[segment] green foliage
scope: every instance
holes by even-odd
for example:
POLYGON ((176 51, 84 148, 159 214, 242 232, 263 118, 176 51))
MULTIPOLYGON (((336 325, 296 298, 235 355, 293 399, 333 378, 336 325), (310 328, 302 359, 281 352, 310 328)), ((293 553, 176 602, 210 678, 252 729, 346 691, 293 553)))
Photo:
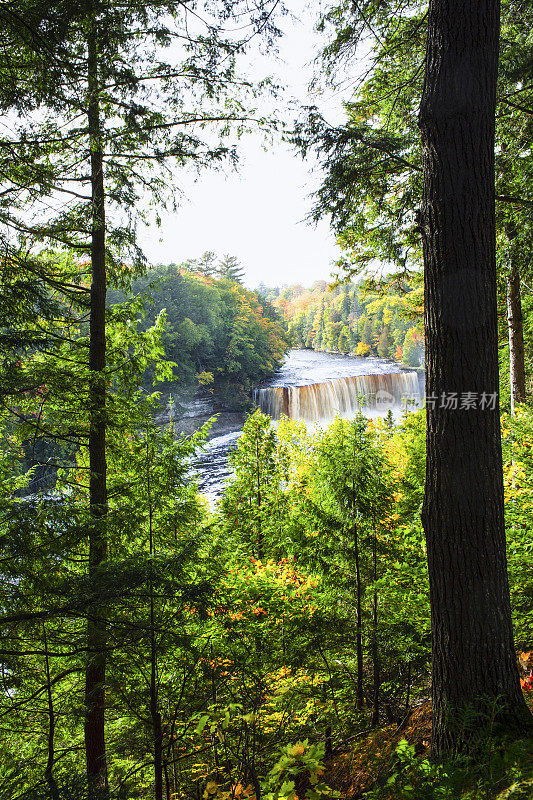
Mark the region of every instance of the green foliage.
MULTIPOLYGON (((134 291, 143 302, 144 326, 150 326, 164 309, 167 325, 163 337, 166 359, 176 364, 174 378, 181 387, 195 385, 196 380, 219 394, 231 405, 246 405, 252 387, 270 375, 280 366, 287 349, 283 327, 276 312, 253 292, 246 290, 236 279, 229 277, 215 278, 200 270, 194 272, 186 265, 180 267, 171 265, 157 267, 150 271, 145 278, 134 283, 134 291)), ((121 293, 115 292, 110 294, 112 302, 121 299, 121 293)))
POLYGON ((305 794, 305 800, 332 800, 340 797, 340 793, 333 790, 319 778, 324 771, 324 744, 312 745, 307 739, 302 742, 297 742, 284 747, 278 760, 272 768, 262 789, 265 800, 296 800, 295 779, 307 772, 310 785, 305 794))
MULTIPOLYGON (((335 85, 353 51, 364 46, 370 66, 346 106, 346 121, 337 127, 330 126, 316 108, 306 109, 306 115, 296 128, 295 139, 305 156, 312 149, 325 169, 325 177, 316 197, 314 218, 330 214, 345 253, 338 266, 342 274, 357 275, 370 270, 379 278, 382 261, 394 265, 403 280, 407 271, 419 271, 421 263, 421 240, 416 211, 420 205, 422 185, 421 150, 416 111, 422 88, 427 6, 426 0, 413 0, 407 13, 392 3, 367 3, 356 16, 348 2, 335 3, 325 12, 321 28, 327 33, 328 41, 322 53, 324 67, 317 81, 335 85)), ((500 243, 501 251, 508 248, 509 223, 513 223, 513 247, 518 251, 521 268, 529 269, 527 237, 531 226, 531 154, 528 137, 531 125, 530 42, 531 8, 512 0, 502 3, 502 27, 498 95, 496 168, 500 243)))
POLYGON ((383 284, 379 289, 371 283, 348 284, 329 289, 321 282, 317 282, 310 290, 304 291, 300 286, 288 287, 274 299, 274 304, 284 315, 288 322, 289 337, 293 346, 358 355, 378 355, 385 358, 402 358, 402 347, 410 329, 416 337, 418 356, 422 356, 421 338, 417 328, 412 326, 413 319, 420 320, 420 289, 415 280, 411 285, 404 283, 400 287, 395 283, 383 284))
POLYGON ((276 438, 268 416, 256 411, 247 418, 237 449, 231 454, 230 462, 235 471, 235 476, 227 486, 222 503, 222 507, 234 534, 242 538, 248 552, 253 552, 258 559, 263 559, 266 552, 270 551, 275 540, 275 534, 279 527, 282 500, 281 477, 276 456, 276 438))
POLYGON ((506 414, 502 418, 502 438, 504 457, 504 478, 508 555, 508 564, 515 629, 515 639, 518 647, 523 650, 529 650, 533 634, 533 581, 531 575, 530 565, 533 548, 530 524, 531 515, 533 510, 533 495, 531 445, 533 441, 533 412, 527 406, 519 406, 514 417, 506 414))
POLYGON ((437 763, 416 754, 416 748, 405 740, 401 740, 396 749, 397 762, 393 770, 384 781, 379 781, 375 787, 365 795, 370 800, 430 800, 463 798, 467 800, 503 800, 507 798, 529 798, 533 782, 529 755, 531 740, 524 739, 513 742, 494 742, 492 735, 488 734, 480 738, 479 745, 487 751, 470 756, 459 755, 442 763, 437 763))
POLYGON ((361 416, 352 421, 337 417, 327 430, 318 435, 317 479, 316 484, 318 491, 323 486, 329 490, 325 498, 325 507, 335 513, 339 513, 349 528, 354 521, 361 521, 366 525, 372 525, 372 521, 382 517, 390 505, 390 489, 387 483, 381 454, 368 429, 367 419, 361 416))
MULTIPOLYGON (((410 413, 400 422, 337 419, 327 430, 307 431, 301 423, 282 419, 276 428, 259 411, 249 417, 233 459, 235 473, 217 510, 210 516, 187 475, 188 460, 204 435, 175 441, 170 430, 158 430, 135 412, 135 431, 125 425, 110 450, 110 557, 101 572, 98 601, 109 609, 108 748, 113 757, 109 776, 113 791, 131 797, 152 791, 152 773, 141 766, 152 758, 153 730, 150 691, 150 663, 154 665, 170 792, 228 800, 232 796, 253 798, 259 785, 268 797, 337 797, 327 774, 321 775, 328 727, 335 743, 368 728, 373 697, 373 608, 377 596, 376 641, 380 667, 379 708, 399 722, 412 702, 426 696, 429 670, 430 624, 424 541, 419 518, 424 470, 424 412, 410 413), (358 528, 363 632, 363 709, 356 710, 356 607, 354 522, 358 528)), ((36 505, 5 503, 1 520, 4 573, 18 578, 3 585, 2 605, 24 616, 1 641, 6 687, 1 709, 17 737, 8 732, 2 762, 7 787, 21 782, 21 764, 28 788, 38 782, 44 768, 49 720, 46 693, 51 684, 56 751, 66 753, 53 769, 61 791, 83 767, 79 753, 82 734, 79 715, 85 615, 93 600, 84 574, 86 458, 81 448, 74 468, 58 483, 62 504, 42 498, 36 505), (46 609, 46 627, 37 615, 46 609)), ((506 464, 509 524, 518 530, 510 538, 510 580, 519 641, 527 641, 532 606, 528 593, 527 533, 531 516, 527 481, 530 416, 525 408, 514 422, 514 465, 506 464)), ((392 798, 484 797, 489 778, 462 762, 437 766, 403 744, 388 772, 370 796, 392 798)), ((490 760, 497 790, 530 780, 513 755, 500 764, 500 750, 494 747, 490 760)), ((13 461, 5 460, 7 480, 19 456, 14 440, 13 461)), ((504 447, 509 448, 509 421, 504 417, 504 447)), ((140 398, 134 394, 123 413, 131 413, 140 398)))
MULTIPOLYGON (((388 327, 386 325, 379 336, 377 349, 378 351, 378 355, 383 358, 390 358, 392 355, 392 342, 390 336, 388 327)), ((405 363, 409 363, 406 360, 405 363)))
POLYGON ((415 367, 420 367, 421 359, 423 352, 423 344, 419 332, 414 328, 410 328, 407 332, 403 344, 403 360, 405 364, 415 367))
MULTIPOLYGON (((157 400, 147 380, 204 386, 242 404, 250 388, 277 369, 287 348, 279 312, 290 320, 291 340, 300 347, 398 358, 417 366, 424 352, 418 326, 422 302, 421 276, 406 277, 421 261, 415 210, 420 200, 420 153, 414 101, 420 89, 425 3, 412 3, 404 15, 390 2, 339 5, 324 20, 338 34, 326 53, 330 66, 349 53, 371 25, 375 62, 346 111, 346 124, 334 131, 313 110, 300 134, 305 147, 317 145, 329 168, 316 213, 332 212, 344 253, 339 271, 367 274, 375 260, 399 267, 399 277, 327 288, 325 282, 253 293, 242 287, 242 269, 233 257, 207 253, 183 266, 161 267, 130 285, 144 265, 133 234, 141 201, 155 209, 167 196, 169 165, 205 167, 235 157, 228 133, 240 134, 258 114, 250 113, 254 87, 236 75, 237 59, 249 40, 230 27, 246 13, 242 3, 223 3, 205 30, 184 4, 77 5, 26 2, 2 7, 0 104, 11 123, 0 148, 3 183, 0 210, 3 231, 16 229, 22 238, 4 234, 0 318, 1 443, 0 482, 1 727, 0 792, 3 797, 84 798, 83 715, 88 617, 106 617, 106 738, 111 796, 122 799, 153 796, 155 750, 160 745, 165 793, 179 798, 254 798, 337 798, 324 771, 325 744, 343 747, 380 718, 400 723, 414 700, 428 698, 430 624, 425 545, 420 520, 425 465, 423 412, 412 414, 399 421, 336 420, 328 429, 311 431, 285 419, 275 428, 261 413, 250 415, 232 460, 234 474, 217 509, 209 511, 189 473, 191 458, 205 440, 206 429, 187 440, 153 426, 157 400), (108 549, 91 581, 87 576, 91 515, 88 501, 90 410, 87 319, 92 199, 85 189, 96 136, 88 130, 88 100, 97 93, 102 120, 98 134, 106 158, 107 274, 123 295, 107 312, 106 417, 109 478, 108 549), (98 33, 96 88, 88 86, 87 35, 98 33), (356 709, 359 681, 364 698, 356 709)), ((510 1, 504 3, 497 164, 499 201, 498 246, 501 282, 516 259, 527 282, 531 233, 530 9, 510 1)), ((532 788, 527 752, 488 737, 481 741, 477 761, 460 758, 438 766, 402 742, 387 777, 366 794, 377 798, 526 797, 532 788)), ((526 406, 503 422, 509 574, 516 640, 527 657, 533 634, 531 552, 533 420, 526 406)), ((252 10, 251 30, 271 25, 260 4, 252 10)), ((525 300, 527 350, 531 350, 530 297, 525 300)))
MULTIPOLYGON (((74 318, 66 324, 64 295, 49 288, 46 295, 60 312, 57 318, 41 314, 48 344, 31 340, 5 361, 5 397, 0 525, 3 572, 4 633, 0 651, 5 685, 0 712, 4 721, 3 783, 11 795, 17 786, 29 791, 43 781, 53 729, 53 776, 59 791, 83 797, 82 713, 87 614, 104 607, 108 621, 107 734, 112 792, 131 797, 152 791, 154 772, 141 766, 152 760, 158 720, 162 730, 162 751, 171 792, 210 798, 253 797, 260 784, 276 798, 307 791, 309 798, 335 796, 326 777, 315 774, 325 740, 342 741, 369 726, 376 688, 378 715, 400 721, 413 701, 427 694, 430 624, 424 538, 419 519, 425 467, 424 412, 409 413, 400 422, 336 419, 328 429, 308 431, 302 423, 282 419, 276 427, 259 411, 249 416, 232 459, 234 474, 217 509, 210 514, 188 473, 190 460, 206 433, 176 441, 171 430, 158 430, 150 420, 158 398, 141 388, 142 378, 158 362, 158 377, 169 378, 163 342, 186 294, 188 310, 185 332, 193 341, 211 309, 223 310, 224 298, 249 298, 237 282, 200 277, 184 270, 178 290, 150 309, 139 331, 144 296, 111 307, 107 313, 109 549, 95 583, 87 580, 88 502, 86 327, 74 318), (53 452, 52 494, 23 498, 41 460, 49 462, 53 452), (358 618, 361 632, 363 705, 356 709, 358 618), (286 749, 306 742, 303 757, 286 749)), ((511 594, 518 642, 526 651, 531 636, 530 533, 531 414, 524 406, 513 420, 503 419, 511 594)), ((406 762, 389 788, 404 797, 434 792, 449 779, 419 759, 406 762)), ((346 289, 338 294, 339 308, 319 302, 317 329, 338 325, 343 308, 365 307, 371 335, 373 309, 390 325, 389 311, 378 295, 368 302, 346 289)), ((83 265, 49 253, 48 264, 75 286, 83 286, 83 265)), ((22 305, 21 329, 32 318, 22 305)))
POLYGON ((415 754, 415 745, 409 745, 406 740, 401 740, 395 751, 398 759, 397 771, 393 772, 387 779, 385 786, 380 786, 369 792, 367 796, 372 800, 377 800, 383 798, 394 798, 398 800, 437 800, 437 798, 457 798, 459 787, 457 780, 451 780, 449 775, 444 766, 432 763, 426 758, 418 758, 415 754))

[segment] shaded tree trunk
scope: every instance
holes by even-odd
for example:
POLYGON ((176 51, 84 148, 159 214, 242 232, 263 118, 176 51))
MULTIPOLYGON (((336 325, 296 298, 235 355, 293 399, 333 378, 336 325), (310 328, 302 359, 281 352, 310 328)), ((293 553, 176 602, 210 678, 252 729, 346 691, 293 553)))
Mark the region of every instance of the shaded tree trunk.
POLYGON ((168 763, 166 760, 163 762, 164 774, 165 778, 166 796, 166 800, 170 800, 171 796, 171 791, 169 778, 168 767, 168 763))
POLYGON ((155 603, 153 577, 154 538, 153 533, 153 506, 151 492, 151 482, 150 477, 151 462, 150 453, 147 452, 147 467, 146 474, 149 511, 149 551, 151 559, 150 568, 150 713, 152 722, 154 762, 154 800, 163 800, 163 761, 162 757, 163 749, 162 724, 161 714, 159 710, 158 701, 157 670, 157 645, 155 635, 155 603))
MULTIPOLYGON (((373 700, 372 725, 376 727, 379 723, 379 704, 381 680, 380 660, 379 656, 378 633, 378 594, 375 587, 373 593, 372 616, 372 640, 371 644, 373 668, 373 700)), ((372 552, 373 564, 373 581, 377 582, 377 537, 375 523, 374 521, 372 552)))
POLYGON ((357 525, 353 526, 354 545, 356 576, 356 611, 357 615, 356 632, 356 652, 357 674, 356 705, 358 710, 362 710, 364 705, 363 678, 363 658, 362 635, 362 584, 360 566, 359 542, 357 525))
POLYGON ((526 399, 525 361, 522 306, 521 301, 520 272, 515 253, 512 249, 512 241, 517 236, 516 227, 513 223, 508 223, 505 228, 507 237, 511 245, 510 271, 507 277, 507 301, 509 348, 510 376, 511 414, 514 414, 516 403, 523 403, 526 399))
POLYGON ((326 761, 331 760, 333 756, 332 733, 332 729, 331 725, 327 725, 325 733, 325 745, 324 758, 326 761))
MULTIPOLYGON (((105 319, 106 294, 105 241, 105 205, 102 145, 99 100, 97 40, 96 24, 93 18, 88 36, 88 123, 91 153, 92 211, 91 256, 92 281, 91 285, 89 365, 90 371, 90 425, 89 440, 90 486, 89 577, 94 594, 98 595, 100 567, 107 557, 107 530, 106 395, 105 369, 106 363, 105 319)), ((92 606, 87 623, 87 642, 88 656, 85 685, 85 746, 88 784, 90 796, 99 797, 107 795, 107 773, 105 741, 106 620, 103 608, 97 602, 92 606)))
POLYGON ((521 691, 514 650, 506 563, 498 384, 494 187, 494 138, 499 29, 499 3, 495 0, 430 0, 425 75, 419 121, 422 137, 424 164, 422 231, 424 236, 427 424, 426 485, 422 516, 427 542, 432 624, 432 685, 433 717, 432 748, 436 754, 462 747, 468 740, 469 726, 461 727, 466 708, 479 712, 472 726, 484 724, 488 710, 495 704, 496 720, 508 725, 524 724, 529 716, 521 691), (475 409, 461 403, 466 392, 475 393, 475 409))
POLYGON ((47 697, 48 713, 47 757, 47 762, 44 774, 49 787, 52 800, 59 800, 59 790, 53 772, 55 757, 55 747, 54 742, 55 736, 56 716, 53 702, 48 643, 46 627, 46 623, 43 623, 43 631, 44 647, 47 697))

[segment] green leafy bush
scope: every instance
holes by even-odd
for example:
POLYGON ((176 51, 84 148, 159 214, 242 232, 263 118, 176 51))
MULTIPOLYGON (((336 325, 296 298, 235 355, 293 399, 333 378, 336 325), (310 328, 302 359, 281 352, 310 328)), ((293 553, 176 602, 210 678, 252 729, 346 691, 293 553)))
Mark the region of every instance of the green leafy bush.
POLYGON ((340 797, 340 793, 334 790, 321 780, 324 769, 324 747, 323 743, 315 744, 309 744, 308 738, 303 741, 288 745, 284 747, 278 760, 270 771, 262 788, 263 800, 296 800, 296 783, 294 779, 308 772, 310 785, 305 794, 305 800, 333 800, 340 797))

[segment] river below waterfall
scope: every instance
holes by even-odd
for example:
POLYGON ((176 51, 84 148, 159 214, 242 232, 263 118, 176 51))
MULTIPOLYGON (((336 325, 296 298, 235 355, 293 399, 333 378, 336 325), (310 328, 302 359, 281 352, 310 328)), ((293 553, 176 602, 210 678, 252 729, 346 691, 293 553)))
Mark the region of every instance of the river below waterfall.
MULTIPOLYGON (((258 407, 274 419, 278 419, 282 414, 311 422, 326 422, 338 414, 352 418, 358 411, 370 416, 387 413, 390 409, 397 416, 406 408, 417 406, 421 398, 421 389, 417 372, 405 369, 396 363, 381 359, 361 358, 303 350, 291 350, 282 367, 274 377, 254 391, 254 400, 258 407)), ((216 408, 209 400, 194 399, 186 406, 175 428, 184 433, 190 433, 215 414, 219 414, 205 449, 195 460, 193 467, 199 478, 200 489, 212 502, 218 497, 231 471, 228 462, 229 453, 237 444, 246 415, 216 408)))

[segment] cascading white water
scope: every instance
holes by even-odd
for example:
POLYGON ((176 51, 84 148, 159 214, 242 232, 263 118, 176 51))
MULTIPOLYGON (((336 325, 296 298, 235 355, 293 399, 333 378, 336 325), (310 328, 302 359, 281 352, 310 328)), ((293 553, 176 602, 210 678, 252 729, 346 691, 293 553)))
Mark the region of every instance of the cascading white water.
POLYGON ((332 419, 336 415, 351 416, 359 411, 383 413, 390 408, 399 408, 407 401, 418 403, 420 399, 418 376, 414 371, 334 378, 323 382, 300 386, 283 386, 255 389, 254 394, 254 401, 260 410, 277 420, 283 415, 293 419, 312 421, 332 419))
MULTIPOLYGON (((350 418, 360 410, 366 415, 383 414, 391 407, 395 416, 402 407, 404 398, 421 401, 423 394, 419 388, 418 377, 415 372, 402 372, 398 365, 378 359, 349 357, 305 350, 293 350, 288 354, 283 366, 272 380, 270 387, 254 390, 255 404, 278 420, 284 413, 293 418, 302 418, 307 422, 326 422, 339 413, 350 418)), ((234 412, 220 412, 217 431, 204 452, 198 455, 194 468, 200 476, 202 491, 212 499, 219 497, 224 483, 232 472, 228 462, 228 453, 237 443, 245 417, 237 418, 234 412)), ((206 421, 204 416, 198 422, 206 421)))

